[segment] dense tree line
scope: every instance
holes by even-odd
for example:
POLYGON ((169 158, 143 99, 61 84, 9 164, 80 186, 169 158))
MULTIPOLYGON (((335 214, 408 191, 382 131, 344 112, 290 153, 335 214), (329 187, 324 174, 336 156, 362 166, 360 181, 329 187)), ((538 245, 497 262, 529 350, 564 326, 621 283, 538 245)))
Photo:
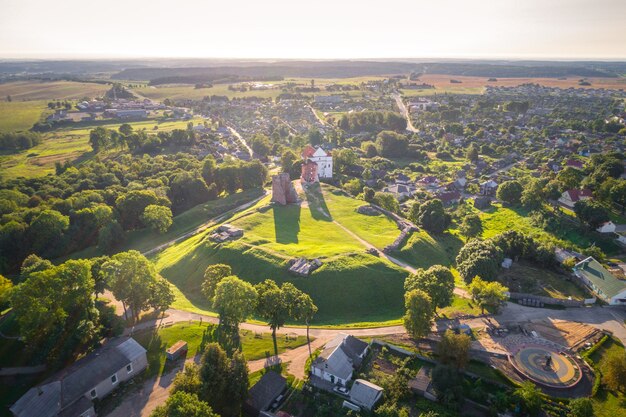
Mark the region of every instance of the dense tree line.
POLYGON ((32 253, 49 258, 59 257, 93 245, 98 245, 105 251, 112 251, 125 239, 125 231, 148 227, 157 232, 165 232, 172 223, 172 217, 196 205, 218 197, 222 193, 261 188, 267 179, 267 170, 257 159, 249 162, 235 161, 218 164, 211 156, 202 160, 184 154, 134 157, 126 154, 115 159, 95 160, 83 164, 79 167, 68 167, 57 174, 34 178, 17 178, 0 183, 0 271, 11 272, 16 271, 25 257, 32 253))
POLYGON ((392 112, 368 111, 363 111, 346 114, 342 116, 338 123, 339 128, 347 132, 353 133, 366 132, 376 132, 382 130, 388 130, 402 132, 406 130, 407 122, 405 118, 398 113, 392 112))
POLYGON ((31 148, 41 143, 42 139, 40 134, 32 132, 9 132, 7 133, 0 133, 0 150, 23 150, 31 148))

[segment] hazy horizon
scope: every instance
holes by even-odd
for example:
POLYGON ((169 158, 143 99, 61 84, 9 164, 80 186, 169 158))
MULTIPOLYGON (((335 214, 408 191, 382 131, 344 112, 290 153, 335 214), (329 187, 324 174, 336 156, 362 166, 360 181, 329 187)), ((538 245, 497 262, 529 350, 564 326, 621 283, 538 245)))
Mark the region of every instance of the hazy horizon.
POLYGON ((198 0, 184 0, 176 5, 160 0, 109 1, 105 7, 72 0, 53 2, 38 0, 0 0, 0 57, 7 59, 191 59, 325 59, 483 59, 540 60, 626 60, 626 2, 619 0, 554 0, 547 3, 542 0, 517 1, 513 0, 424 1, 392 0, 378 6, 352 0, 337 2, 327 0, 298 4, 285 0, 269 0, 262 3, 243 0, 215 3, 198 0))

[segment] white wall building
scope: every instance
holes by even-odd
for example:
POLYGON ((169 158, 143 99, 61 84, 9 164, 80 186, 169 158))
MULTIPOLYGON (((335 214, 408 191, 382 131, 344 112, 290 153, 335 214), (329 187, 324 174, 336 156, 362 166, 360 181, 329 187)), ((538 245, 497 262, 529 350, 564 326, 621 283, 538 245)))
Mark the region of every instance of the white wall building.
POLYGON ((323 179, 332 179, 333 175, 333 160, 331 154, 326 152, 320 147, 314 148, 308 144, 303 153, 303 158, 315 162, 318 166, 317 172, 318 178, 323 179))

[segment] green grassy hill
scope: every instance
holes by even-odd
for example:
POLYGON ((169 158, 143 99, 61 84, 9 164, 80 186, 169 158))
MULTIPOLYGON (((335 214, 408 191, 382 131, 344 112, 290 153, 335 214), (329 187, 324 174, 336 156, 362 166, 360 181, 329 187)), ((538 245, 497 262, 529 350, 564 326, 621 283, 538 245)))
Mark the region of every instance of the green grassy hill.
POLYGON ((199 291, 205 268, 212 263, 225 263, 231 265, 235 274, 253 284, 268 278, 281 282, 289 281, 312 296, 319 309, 315 324, 336 324, 356 322, 379 322, 399 319, 403 309, 403 284, 406 271, 381 258, 365 253, 366 246, 340 226, 345 227, 360 238, 368 241, 381 249, 395 239, 399 232, 394 222, 385 216, 364 216, 354 210, 364 202, 346 196, 340 190, 325 185, 322 190, 314 189, 302 195, 302 205, 268 206, 269 197, 228 222, 245 230, 244 237, 236 241, 220 245, 214 244, 207 239, 209 232, 195 236, 167 249, 155 257, 158 270, 180 290, 175 306, 182 309, 205 310, 209 308, 199 291), (320 258, 323 266, 304 279, 287 273, 287 262, 294 257, 320 258))

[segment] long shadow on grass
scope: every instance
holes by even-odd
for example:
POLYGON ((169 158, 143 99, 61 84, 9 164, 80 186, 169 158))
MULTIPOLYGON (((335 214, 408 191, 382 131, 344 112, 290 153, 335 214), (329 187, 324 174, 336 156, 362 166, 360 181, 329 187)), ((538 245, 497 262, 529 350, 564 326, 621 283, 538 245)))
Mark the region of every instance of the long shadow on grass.
POLYGON ((325 200, 321 187, 320 183, 316 183, 308 185, 304 188, 305 194, 308 204, 311 215, 315 220, 328 221, 333 221, 332 216, 325 200))
POLYGON ((280 206, 275 204, 272 209, 273 210, 276 242, 285 244, 294 243, 298 243, 298 237, 300 229, 300 216, 301 208, 299 204, 293 204, 285 206, 280 206))

